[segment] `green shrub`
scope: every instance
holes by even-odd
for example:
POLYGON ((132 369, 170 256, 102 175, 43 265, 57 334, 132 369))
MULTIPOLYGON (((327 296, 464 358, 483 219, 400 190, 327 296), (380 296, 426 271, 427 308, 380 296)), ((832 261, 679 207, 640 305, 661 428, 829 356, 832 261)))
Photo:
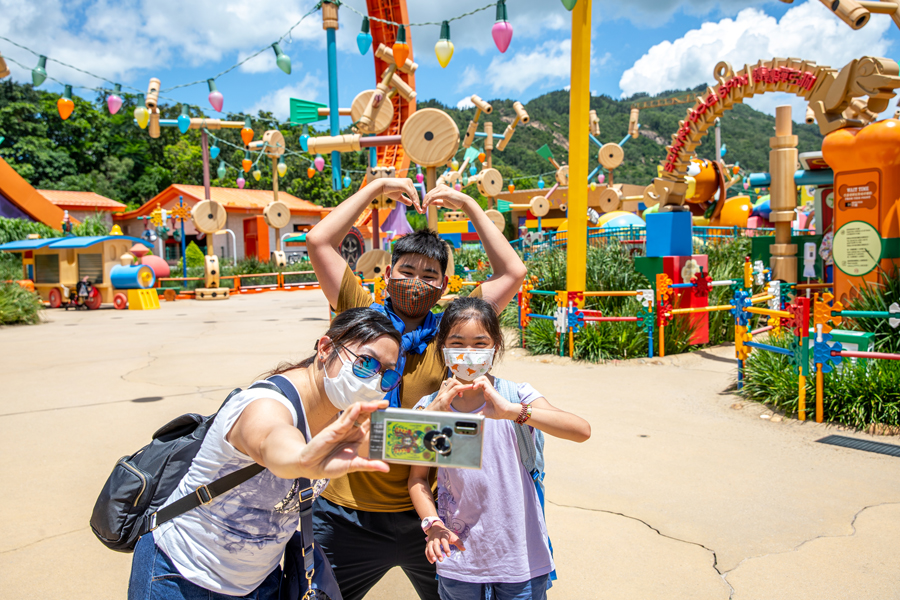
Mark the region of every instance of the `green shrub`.
MULTIPOLYGON (((900 272, 896 269, 891 273, 882 273, 881 280, 878 285, 867 285, 859 290, 859 296, 843 307, 847 310, 874 311, 888 311, 889 306, 893 303, 900 303, 900 272)), ((880 352, 893 353, 900 353, 900 329, 893 329, 886 318, 856 318, 847 320, 840 325, 840 329, 849 329, 875 333, 875 350, 880 352)))
POLYGON ((191 241, 186 247, 185 254, 186 254, 187 264, 189 269, 193 267, 204 267, 205 263, 205 256, 202 250, 197 246, 195 242, 191 241))
POLYGON ((0 282, 5 281, 21 279, 23 275, 22 262, 20 253, 16 253, 0 252, 0 282))
POLYGON ((99 212, 95 212, 85 218, 83 222, 74 226, 72 232, 76 236, 104 236, 109 235, 111 227, 99 212))
POLYGON ((22 219, 0 217, 0 244, 4 244, 9 242, 27 239, 28 235, 37 234, 42 238, 49 238, 60 237, 62 233, 42 223, 29 221, 22 219))
POLYGON ((40 312, 43 306, 39 296, 35 293, 25 289, 16 284, 0 283, 0 325, 27 324, 36 324, 40 322, 40 312))
MULTIPOLYGON (((894 361, 869 359, 866 364, 853 364, 845 358, 840 373, 836 370, 823 375, 823 407, 825 420, 861 429, 876 423, 896 426, 900 425, 900 363, 894 361)), ((739 393, 743 398, 771 405, 790 415, 798 414, 799 396, 799 380, 788 357, 776 353, 754 350, 745 363, 743 388, 739 393)), ((815 415, 815 375, 806 378, 806 419, 813 419, 815 415)), ((781 347, 788 347, 788 334, 770 338, 767 343, 781 347)))

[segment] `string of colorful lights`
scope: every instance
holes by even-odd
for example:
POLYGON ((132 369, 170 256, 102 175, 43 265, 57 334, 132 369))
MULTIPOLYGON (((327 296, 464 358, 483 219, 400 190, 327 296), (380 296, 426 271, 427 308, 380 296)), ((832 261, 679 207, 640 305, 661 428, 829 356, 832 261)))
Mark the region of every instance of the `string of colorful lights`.
MULTIPOLYGON (((61 116, 65 121, 75 108, 71 98, 72 88, 89 90, 101 93, 109 92, 107 102, 111 114, 115 114, 123 103, 120 93, 123 87, 139 94, 143 91, 126 84, 121 84, 104 77, 41 53, 4 36, 0 36, 3 40, 38 57, 38 64, 31 70, 33 87, 38 87, 48 79, 64 86, 64 93, 58 103, 61 116), (112 89, 86 86, 74 86, 49 76, 46 69, 49 61, 113 85, 112 89)), ((479 13, 496 5, 496 20, 492 28, 492 37, 501 53, 507 50, 512 39, 513 31, 508 19, 506 0, 498 0, 473 10, 439 22, 428 22, 404 24, 368 16, 348 4, 337 2, 363 18, 362 30, 357 37, 357 43, 361 53, 366 54, 372 45, 372 38, 369 32, 369 20, 375 20, 397 28, 397 34, 393 49, 394 55, 403 61, 409 54, 409 47, 406 41, 406 28, 441 25, 440 38, 435 46, 435 54, 442 67, 446 67, 453 55, 454 46, 450 38, 449 23, 479 13)), ((208 100, 215 111, 221 113, 224 103, 224 96, 217 88, 215 81, 271 48, 274 52, 277 66, 287 75, 291 75, 291 58, 281 49, 280 44, 307 18, 321 9, 322 1, 315 5, 275 41, 259 49, 212 77, 172 86, 160 90, 160 94, 205 83, 209 90, 208 100)), ((27 66, 12 58, 5 56, 7 60, 27 70, 27 66)), ((174 102, 178 101, 160 95, 160 98, 174 102)))

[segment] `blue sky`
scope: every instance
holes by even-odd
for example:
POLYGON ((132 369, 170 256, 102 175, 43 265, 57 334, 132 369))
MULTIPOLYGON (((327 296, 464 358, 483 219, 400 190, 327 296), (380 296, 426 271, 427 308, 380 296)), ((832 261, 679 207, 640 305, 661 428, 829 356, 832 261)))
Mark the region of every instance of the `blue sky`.
MULTIPOLYGON (((899 32, 887 16, 874 15, 865 28, 855 32, 835 18, 818 0, 794 0, 793 5, 765 0, 594 0, 591 86, 595 93, 619 97, 641 91, 652 93, 710 82, 713 64, 724 58, 736 65, 777 56, 792 56, 838 67, 863 54, 891 57, 897 52, 899 32)), ((150 77, 160 78, 163 89, 213 76, 282 36, 314 3, 309 0, 197 0, 187 3, 176 0, 0 0, 0 34, 36 51, 123 84, 145 90, 150 77)), ((512 98, 524 101, 568 85, 570 16, 558 0, 506 0, 515 35, 507 52, 501 55, 491 39, 494 7, 450 24, 455 53, 447 69, 439 67, 433 49, 439 35, 439 26, 412 27, 411 34, 419 99, 435 98, 452 106, 474 93, 486 99, 512 98)), ((327 102, 327 64, 321 18, 317 12, 301 23, 281 45, 293 60, 293 73, 289 76, 277 69, 271 49, 217 80, 218 89, 225 95, 225 111, 245 112, 266 109, 286 118, 289 97, 327 102)), ((357 93, 375 86, 372 52, 362 57, 355 45, 361 19, 349 7, 365 12, 365 0, 345 0, 338 34, 339 92, 341 106, 348 106, 357 93)), ((486 5, 486 0, 437 1, 408 0, 411 22, 440 21, 486 5)), ((29 67, 10 65, 15 79, 28 82, 36 57, 0 38, 0 53, 29 67)), ((212 116, 206 83, 164 93, 167 98, 200 106, 212 116)), ((86 86, 109 85, 50 61, 48 75, 64 82, 86 86)), ((769 96, 754 100, 755 107, 772 112, 775 105, 789 100, 802 110, 800 101, 769 96)), ((61 92, 61 86, 48 80, 41 88, 61 92)), ((75 90, 88 98, 92 92, 75 90)))

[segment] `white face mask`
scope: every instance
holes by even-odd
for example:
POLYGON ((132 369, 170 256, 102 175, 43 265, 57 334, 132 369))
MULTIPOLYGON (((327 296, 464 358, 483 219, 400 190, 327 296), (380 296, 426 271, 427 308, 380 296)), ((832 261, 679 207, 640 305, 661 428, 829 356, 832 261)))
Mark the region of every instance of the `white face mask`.
POLYGON ((375 401, 384 399, 386 393, 381 390, 381 373, 364 380, 357 377, 352 371, 353 363, 344 359, 338 351, 338 356, 342 363, 339 373, 334 377, 329 377, 326 370, 324 380, 324 388, 329 401, 340 411, 346 410, 354 403, 364 401, 375 401))
POLYGON ((443 348, 444 363, 449 367, 451 374, 460 380, 471 381, 486 374, 491 370, 495 349, 475 349, 443 348))

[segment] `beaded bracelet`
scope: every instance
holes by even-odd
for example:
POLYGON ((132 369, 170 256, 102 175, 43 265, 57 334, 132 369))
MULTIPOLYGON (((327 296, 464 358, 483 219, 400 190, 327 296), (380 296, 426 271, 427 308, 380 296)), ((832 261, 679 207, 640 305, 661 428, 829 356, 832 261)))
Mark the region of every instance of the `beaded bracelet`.
POLYGON ((521 411, 515 422, 520 425, 524 424, 531 418, 532 414, 532 409, 531 405, 523 402, 521 411))

